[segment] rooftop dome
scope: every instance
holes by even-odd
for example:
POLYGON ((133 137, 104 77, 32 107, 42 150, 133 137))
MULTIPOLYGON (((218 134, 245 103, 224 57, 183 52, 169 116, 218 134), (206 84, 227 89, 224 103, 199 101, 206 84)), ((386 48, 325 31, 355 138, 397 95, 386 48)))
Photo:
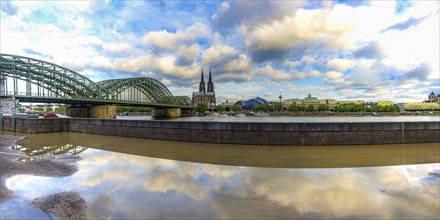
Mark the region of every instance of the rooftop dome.
POLYGON ((267 101, 259 97, 255 98, 248 100, 243 103, 242 107, 247 108, 253 108, 251 107, 255 106, 259 104, 267 105, 268 104, 267 101))

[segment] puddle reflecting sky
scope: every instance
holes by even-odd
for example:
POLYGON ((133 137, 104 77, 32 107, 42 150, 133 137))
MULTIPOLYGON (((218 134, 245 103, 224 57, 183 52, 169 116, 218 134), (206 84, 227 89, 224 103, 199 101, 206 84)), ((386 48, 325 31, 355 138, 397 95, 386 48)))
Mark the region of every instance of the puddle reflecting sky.
POLYGON ((82 159, 78 162, 79 171, 72 176, 61 178, 38 177, 27 175, 19 175, 9 178, 5 185, 21 197, 1 204, 2 218, 53 218, 48 215, 29 207, 29 203, 36 198, 66 191, 76 191, 86 200, 88 207, 88 217, 104 219, 200 219, 215 218, 232 219, 243 218, 250 219, 287 218, 324 218, 351 219, 356 218, 385 219, 431 219, 440 218, 440 163, 392 166, 349 168, 267 168, 218 165, 147 157, 89 148, 78 154, 82 159))

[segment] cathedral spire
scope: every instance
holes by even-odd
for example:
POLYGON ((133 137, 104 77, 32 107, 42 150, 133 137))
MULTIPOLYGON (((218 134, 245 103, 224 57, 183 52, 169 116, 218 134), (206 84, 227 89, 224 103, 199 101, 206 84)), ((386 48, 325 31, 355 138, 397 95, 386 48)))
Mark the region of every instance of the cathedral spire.
POLYGON ((214 85, 212 81, 211 70, 210 68, 209 72, 209 76, 208 87, 208 92, 214 92, 214 85))
POLYGON ((201 76, 201 81, 199 82, 204 83, 204 76, 203 71, 202 69, 201 76))
POLYGON ((203 70, 202 71, 201 76, 201 80, 199 86, 199 92, 206 92, 205 87, 204 77, 203 70))

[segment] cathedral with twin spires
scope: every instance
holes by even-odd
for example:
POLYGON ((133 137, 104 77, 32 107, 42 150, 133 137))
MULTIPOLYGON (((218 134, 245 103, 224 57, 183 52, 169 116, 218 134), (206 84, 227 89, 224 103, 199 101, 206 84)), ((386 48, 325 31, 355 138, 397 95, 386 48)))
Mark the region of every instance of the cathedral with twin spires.
POLYGON ((202 71, 201 76, 201 80, 199 84, 199 91, 197 92, 193 92, 192 99, 193 104, 196 105, 200 103, 206 104, 205 105, 209 108, 214 108, 216 105, 216 101, 214 89, 214 84, 212 81, 211 70, 209 70, 209 79, 207 85, 207 91, 206 88, 206 83, 205 85, 203 70, 202 71))

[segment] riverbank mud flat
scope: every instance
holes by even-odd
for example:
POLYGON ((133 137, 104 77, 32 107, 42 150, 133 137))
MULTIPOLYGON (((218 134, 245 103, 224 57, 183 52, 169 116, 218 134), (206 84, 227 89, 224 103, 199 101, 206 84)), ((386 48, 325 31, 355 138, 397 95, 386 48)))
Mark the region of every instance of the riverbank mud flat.
MULTIPOLYGON (((56 177, 63 177, 73 175, 77 170, 76 162, 80 159, 77 157, 67 156, 63 156, 52 158, 39 159, 28 162, 19 162, 18 159, 23 158, 25 155, 18 151, 10 148, 15 145, 16 141, 24 139, 24 136, 0 135, 0 204, 1 204, 17 197, 17 195, 6 187, 5 184, 6 179, 13 176, 23 174, 39 176, 56 177)), ((79 219, 83 217, 86 209, 86 205, 78 204, 75 208, 75 212, 70 211, 61 205, 52 205, 54 199, 37 198, 34 206, 44 212, 53 214, 57 218, 79 219)), ((85 201, 81 198, 79 198, 77 193, 70 192, 68 193, 62 194, 62 197, 54 195, 58 204, 71 203, 71 201, 85 201)))

